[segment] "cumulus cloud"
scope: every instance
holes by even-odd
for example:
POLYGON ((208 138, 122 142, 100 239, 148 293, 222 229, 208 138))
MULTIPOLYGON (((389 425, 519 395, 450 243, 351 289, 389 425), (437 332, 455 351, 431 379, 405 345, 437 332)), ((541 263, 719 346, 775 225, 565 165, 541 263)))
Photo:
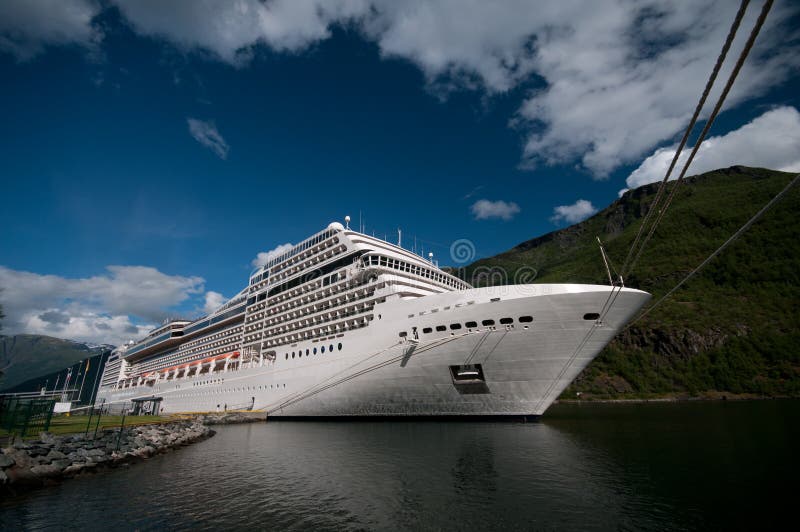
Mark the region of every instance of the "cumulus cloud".
MULTIPOLYGON (((375 44, 383 57, 405 59, 418 66, 434 91, 477 90, 493 96, 529 84, 510 123, 524 136, 521 167, 577 163, 600 180, 620 166, 637 161, 656 146, 670 141, 685 127, 734 16, 737 4, 716 0, 698 0, 689 7, 680 2, 612 0, 563 0, 556 2, 457 0, 276 0, 197 1, 112 0, 135 32, 167 41, 185 51, 196 50, 241 68, 263 47, 294 54, 330 37, 333 25, 355 30, 375 44)), ((777 2, 725 106, 729 108, 760 95, 788 78, 800 65, 800 53, 791 22, 800 10, 797 2, 777 2)), ((3 4, 7 20, 15 21, 30 12, 25 28, 44 26, 49 13, 40 3, 17 0, 3 4)), ((229 148, 216 129, 198 120, 196 138, 224 159, 229 148)), ((730 55, 737 56, 763 2, 752 3, 730 55)), ((7 41, 18 23, 0 22, 6 50, 16 41, 7 41)), ((38 35, 32 42, 42 42, 52 31, 23 29, 22 35, 38 35)), ((85 28, 90 20, 85 9, 74 27, 85 28)), ((87 1, 65 0, 52 5, 94 5, 87 1)), ((728 61, 719 78, 725 80, 733 62, 728 61)), ((72 30, 70 35, 89 35, 72 30)))
POLYGON ((368 1, 352 0, 282 0, 267 2, 259 0, 239 0, 227 2, 208 0, 165 2, 158 0, 115 0, 118 7, 139 33, 169 40, 184 49, 200 48, 231 64, 240 64, 252 57, 249 49, 261 42, 277 50, 296 51, 312 43, 330 36, 329 26, 335 22, 340 22, 366 13, 370 7, 368 1))
MULTIPOLYGON (((654 0, 632 3, 626 0, 583 1, 571 0, 547 3, 513 0, 498 3, 479 0, 406 1, 374 0, 260 0, 177 2, 116 0, 123 13, 140 33, 162 37, 185 49, 201 49, 232 64, 242 65, 259 43, 281 51, 296 52, 330 36, 330 26, 337 24, 355 28, 377 45, 382 55, 410 60, 420 68, 431 86, 438 89, 480 89, 492 94, 505 92, 532 78, 543 82, 525 98, 511 123, 525 135, 522 167, 578 162, 596 178, 603 178, 621 165, 633 162, 657 145, 674 137, 687 123, 703 84, 716 58, 738 6, 715 0, 700 0, 691 6, 654 0)), ((782 81, 800 65, 797 41, 786 37, 793 30, 787 22, 798 10, 797 3, 777 3, 726 105, 730 107, 758 95, 782 81)), ((755 2, 741 27, 750 28, 761 5, 755 2)), ((738 54, 748 33, 745 29, 730 53, 738 54)), ((720 76, 724 80, 731 66, 727 65, 720 76)))
POLYGON ((208 291, 205 295, 205 302, 203 310, 206 314, 209 314, 224 304, 228 300, 222 294, 214 291, 208 291))
POLYGON ((120 343, 140 336, 168 315, 170 309, 192 297, 204 292, 204 279, 197 277, 170 276, 150 267, 136 266, 108 266, 106 274, 85 278, 70 278, 15 270, 0 266, 0 302, 6 315, 3 325, 8 334, 25 333, 44 334, 99 343, 120 343))
POLYGON ((229 151, 229 147, 225 140, 218 131, 214 123, 191 118, 186 118, 191 136, 201 144, 210 149, 218 156, 222 159, 226 159, 229 151))
POLYGON ((598 212, 597 208, 594 207, 591 202, 583 199, 579 199, 573 205, 564 205, 555 207, 553 216, 550 218, 551 222, 558 224, 564 222, 572 224, 579 222, 598 212))
POLYGON ((92 19, 101 11, 98 3, 92 0, 4 0, 0 5, 0 52, 12 53, 19 61, 26 61, 41 53, 47 45, 60 45, 73 43, 86 47, 93 47, 101 37, 101 33, 92 26, 92 19))
POLYGON ((513 218, 513 216, 520 212, 520 208, 515 202, 506 202, 502 200, 492 201, 486 199, 482 199, 475 202, 471 207, 471 212, 476 220, 496 218, 500 218, 507 221, 513 218))
MULTIPOLYGON (((740 128, 721 136, 707 138, 701 145, 689 169, 689 176, 721 168, 738 165, 761 167, 786 171, 800 172, 800 114, 796 108, 784 106, 766 112, 740 128)), ((626 183, 629 188, 635 188, 646 184, 663 180, 677 147, 673 146, 668 148, 660 148, 647 158, 626 178, 626 183)), ((692 149, 687 147, 682 152, 671 179, 677 178, 692 149)))
POLYGON ((290 250, 294 245, 290 243, 286 243, 277 246, 271 250, 263 252, 259 252, 255 258, 253 259, 251 263, 253 267, 260 267, 266 265, 271 260, 290 250))

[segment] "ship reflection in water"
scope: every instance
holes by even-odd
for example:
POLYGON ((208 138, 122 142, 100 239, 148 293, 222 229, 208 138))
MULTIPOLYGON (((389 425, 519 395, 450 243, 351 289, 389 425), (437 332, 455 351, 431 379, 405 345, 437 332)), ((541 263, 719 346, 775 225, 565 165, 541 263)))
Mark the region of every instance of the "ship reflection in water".
POLYGON ((64 484, 0 502, 0 529, 194 529, 198 528, 311 529, 527 529, 758 528, 775 524, 790 511, 791 484, 799 471, 792 453, 800 404, 797 400, 742 403, 557 406, 540 422, 282 422, 222 427, 212 439, 120 470, 68 481, 64 484))

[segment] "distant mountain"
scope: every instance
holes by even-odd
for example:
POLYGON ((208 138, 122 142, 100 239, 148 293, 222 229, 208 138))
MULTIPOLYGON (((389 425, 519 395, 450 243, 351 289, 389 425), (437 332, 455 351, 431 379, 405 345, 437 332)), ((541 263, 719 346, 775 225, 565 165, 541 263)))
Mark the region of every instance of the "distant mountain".
POLYGON ((0 337, 0 390, 12 388, 25 381, 56 372, 87 358, 100 354, 113 348, 112 346, 88 344, 39 335, 21 334, 0 337))
MULTIPOLYGON (((735 393, 768 396, 800 396, 800 286, 800 187, 796 187, 744 235, 660 307, 617 337, 562 395, 573 398, 578 391, 589 397, 625 397, 671 394, 735 393)), ((626 285, 651 292, 657 300, 720 245, 792 179, 794 174, 737 166, 687 178, 630 277, 625 280, 626 285)), ((582 223, 529 240, 506 252, 470 265, 464 274, 471 280, 477 268, 505 268, 511 279, 523 266, 537 270, 536 282, 583 282, 609 284, 595 237, 603 239, 613 263, 619 268, 654 197, 659 184, 651 184, 626 192, 618 201, 582 223)))

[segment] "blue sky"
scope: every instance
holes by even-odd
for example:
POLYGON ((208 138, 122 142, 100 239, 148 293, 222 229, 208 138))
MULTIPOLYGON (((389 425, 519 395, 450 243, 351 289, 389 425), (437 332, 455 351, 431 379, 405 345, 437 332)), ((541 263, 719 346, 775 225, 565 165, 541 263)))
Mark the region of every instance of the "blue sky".
MULTIPOLYGON (((0 215, 0 300, 6 312, 5 333, 32 332, 112 344, 137 335, 166 315, 198 315, 243 288, 257 255, 302 239, 348 214, 356 221, 361 211, 368 231, 394 239, 401 226, 405 241, 434 252, 442 264, 452 264, 448 246, 459 238, 473 241, 477 257, 493 255, 528 239, 582 219, 612 202, 622 189, 658 179, 690 115, 736 10, 731 2, 703 1, 691 13, 683 3, 643 2, 634 9, 625 2, 534 3, 331 1, 268 2, 14 1, 0 3, 0 141, 0 177, 5 200, 0 215)), ((711 134, 715 137, 697 160, 696 171, 740 163, 800 171, 798 5, 777 1, 758 45, 711 134)), ((741 33, 748 32, 762 3, 753 2, 741 33)))

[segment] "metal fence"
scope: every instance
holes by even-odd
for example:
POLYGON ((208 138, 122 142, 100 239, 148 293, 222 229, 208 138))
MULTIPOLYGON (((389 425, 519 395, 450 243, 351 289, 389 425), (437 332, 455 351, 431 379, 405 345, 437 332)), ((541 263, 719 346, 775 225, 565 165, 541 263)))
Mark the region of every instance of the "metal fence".
POLYGON ((29 435, 35 434, 49 430, 55 403, 55 399, 49 398, 25 398, 0 396, 0 428, 11 436, 18 436, 24 438, 29 435))

